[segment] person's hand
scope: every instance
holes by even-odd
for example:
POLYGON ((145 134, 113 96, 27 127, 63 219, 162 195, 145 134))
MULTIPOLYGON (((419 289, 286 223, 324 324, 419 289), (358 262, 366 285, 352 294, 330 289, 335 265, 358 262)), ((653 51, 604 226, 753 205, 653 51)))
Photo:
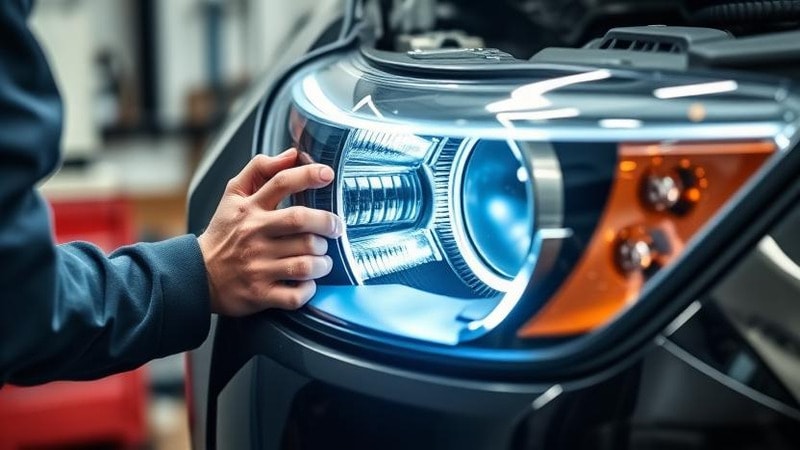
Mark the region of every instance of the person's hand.
POLYGON ((206 230, 198 239, 206 266, 210 287, 212 312, 226 315, 239 316, 257 312, 268 308, 295 309, 306 303, 316 291, 315 279, 327 275, 332 267, 332 259, 326 255, 328 244, 324 238, 338 238, 344 229, 341 219, 329 212, 296 206, 277 210, 278 203, 291 194, 328 185, 335 175, 332 169, 324 165, 314 164, 294 167, 298 154, 296 150, 290 149, 275 157, 259 155, 252 159, 238 175, 229 181, 219 205, 206 230))

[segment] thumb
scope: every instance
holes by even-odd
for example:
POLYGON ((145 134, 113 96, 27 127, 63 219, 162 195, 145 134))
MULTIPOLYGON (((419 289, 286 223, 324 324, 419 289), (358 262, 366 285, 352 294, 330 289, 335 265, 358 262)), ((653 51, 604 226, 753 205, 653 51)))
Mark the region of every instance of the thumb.
POLYGON ((295 165, 297 157, 297 152, 293 147, 276 156, 271 157, 261 154, 257 155, 249 161, 247 165, 233 178, 229 182, 225 191, 228 194, 233 194, 243 196, 250 196, 256 192, 270 179, 279 172, 295 165))

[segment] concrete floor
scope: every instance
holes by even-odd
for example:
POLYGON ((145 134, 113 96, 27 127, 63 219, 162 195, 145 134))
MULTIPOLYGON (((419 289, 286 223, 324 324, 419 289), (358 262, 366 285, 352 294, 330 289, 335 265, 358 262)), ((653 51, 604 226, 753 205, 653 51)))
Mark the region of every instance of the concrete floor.
POLYGON ((191 446, 189 436, 187 412, 184 400, 167 397, 155 397, 151 402, 149 410, 150 417, 149 419, 151 442, 151 448, 154 450, 189 450, 191 446))

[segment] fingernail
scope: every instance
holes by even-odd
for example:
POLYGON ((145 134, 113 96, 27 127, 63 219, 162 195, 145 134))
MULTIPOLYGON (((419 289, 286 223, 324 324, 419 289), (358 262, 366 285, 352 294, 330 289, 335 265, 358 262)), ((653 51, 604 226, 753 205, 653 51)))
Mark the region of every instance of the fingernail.
POLYGON ((333 261, 331 257, 326 255, 325 258, 326 258, 328 271, 332 270, 333 266, 333 261))
POLYGON ((341 219, 337 216, 332 216, 332 224, 333 234, 337 237, 341 236, 341 235, 343 231, 343 223, 341 219))
POLYGON ((334 176, 333 170, 329 167, 326 166, 319 169, 319 175, 322 181, 328 182, 332 180, 333 180, 334 176))
POLYGON ((277 157, 282 158, 287 157, 294 153, 295 151, 295 149, 294 148, 290 148, 277 155, 277 157))

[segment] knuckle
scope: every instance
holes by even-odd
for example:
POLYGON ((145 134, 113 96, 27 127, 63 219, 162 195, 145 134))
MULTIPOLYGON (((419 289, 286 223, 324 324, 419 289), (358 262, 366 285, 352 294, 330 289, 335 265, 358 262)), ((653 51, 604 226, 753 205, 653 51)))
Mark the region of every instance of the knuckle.
POLYGON ((303 252, 311 254, 315 253, 319 246, 318 239, 315 235, 311 234, 305 234, 302 239, 303 241, 303 252))
POLYGON ((303 224, 306 219, 306 212, 300 207, 292 207, 287 210, 287 219, 286 217, 288 227, 293 228, 300 228, 303 224))
POLYGON ((286 265, 285 272, 286 276, 290 279, 296 275, 296 268, 295 264, 291 263, 290 263, 286 265))
POLYGON ((305 303, 305 299, 303 293, 297 290, 293 290, 288 296, 287 300, 288 306, 292 309, 297 309, 301 307, 305 303))
POLYGON ((241 239, 238 245, 238 255, 243 262, 250 264, 253 257, 257 255, 259 248, 258 242, 254 238, 254 231, 250 230, 250 226, 244 228, 240 231, 241 235, 241 239))
POLYGON ((254 158, 253 156, 252 162, 257 165, 261 165, 268 164, 273 158, 270 157, 264 154, 259 153, 254 158))
POLYGON ((276 189, 281 191, 285 190, 290 186, 291 182, 290 178, 286 172, 280 172, 272 178, 272 184, 276 189))
POLYGON ((294 275, 301 278, 306 278, 311 276, 313 269, 313 265, 308 258, 302 258, 295 262, 293 266, 294 275))
POLYGON ((247 294, 243 301, 246 307, 250 309, 256 309, 260 305, 261 305, 264 299, 264 292, 260 282, 252 280, 247 283, 246 290, 247 294))
POLYGON ((251 239, 261 242, 264 238, 264 231, 267 226, 267 222, 265 221, 264 216, 253 211, 248 210, 248 217, 243 221, 242 226, 247 233, 247 236, 251 239))
POLYGON ((252 250, 248 249, 243 249, 241 257, 242 259, 242 270, 243 274, 247 279, 249 284, 257 284, 258 276, 260 271, 252 259, 252 250))
POLYGON ((304 170, 303 172, 304 178, 306 183, 316 183, 319 179, 319 173, 320 169, 325 166, 319 164, 314 164, 312 165, 304 166, 304 170))
POLYGON ((306 304, 313 295, 316 289, 315 287, 315 283, 309 281, 304 288, 294 290, 290 295, 290 302, 295 310, 296 309, 301 307, 306 304))
POLYGON ((259 225, 249 223, 245 223, 240 226, 239 231, 238 231, 242 238, 242 246, 249 246, 253 245, 253 241, 259 230, 259 225))

